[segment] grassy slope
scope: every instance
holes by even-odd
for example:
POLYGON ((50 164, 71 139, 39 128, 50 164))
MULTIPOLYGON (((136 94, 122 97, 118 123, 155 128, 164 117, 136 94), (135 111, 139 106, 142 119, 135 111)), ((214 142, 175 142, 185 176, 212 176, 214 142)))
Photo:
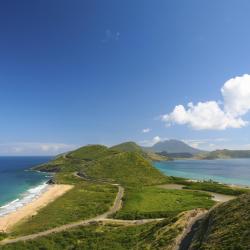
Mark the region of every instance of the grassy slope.
POLYGON ((146 160, 140 155, 136 153, 132 152, 124 152, 103 158, 92 164, 86 165, 83 170, 87 173, 87 175, 98 179, 102 179, 104 178, 110 181, 119 183, 125 187, 128 186, 141 186, 158 184, 163 183, 168 181, 168 178, 161 173, 156 169, 146 160))
POLYGON ((27 221, 21 223, 14 228, 12 235, 23 235, 48 229, 57 226, 83 219, 93 217, 108 210, 113 202, 118 189, 109 184, 94 183, 83 181, 82 179, 75 177, 73 173, 82 169, 89 170, 86 172, 95 178, 111 178, 116 182, 120 183, 125 186, 131 185, 133 186, 150 185, 164 182, 168 179, 152 166, 150 163, 141 156, 133 152, 127 153, 121 153, 108 149, 103 146, 93 145, 81 148, 65 156, 61 156, 47 164, 39 166, 39 170, 56 170, 57 172, 54 178, 55 183, 70 184, 76 185, 74 188, 58 199, 41 210, 34 216, 27 221))
MULTIPOLYGON (((41 231, 59 225, 82 219, 91 217, 106 211, 114 199, 117 189, 107 184, 101 184, 86 182, 73 176, 73 172, 77 171, 81 171, 92 177, 99 179, 105 178, 113 182, 119 183, 125 187, 126 198, 125 207, 129 197, 131 200, 130 206, 131 214, 136 210, 142 213, 144 217, 149 217, 148 214, 154 214, 153 218, 160 212, 177 211, 182 211, 186 209, 198 207, 209 207, 211 202, 205 195, 202 196, 198 193, 194 193, 182 191, 171 191, 163 190, 158 193, 159 189, 151 187, 145 187, 167 182, 170 180, 150 164, 143 154, 136 152, 126 152, 107 148, 103 146, 93 145, 81 148, 65 156, 61 156, 49 163, 39 167, 39 170, 56 170, 55 181, 59 183, 74 184, 76 187, 68 193, 43 209, 36 215, 23 224, 18 225, 12 233, 18 235, 41 231), (175 202, 172 206, 168 203, 175 202), (135 196, 128 196, 133 194, 133 191, 135 196), (138 202, 138 196, 141 201, 138 202)), ((57 242, 65 233, 68 238, 64 242, 69 248, 72 236, 74 244, 78 244, 78 235, 81 234, 78 229, 72 231, 50 236, 50 240, 56 246, 61 245, 57 242)), ((112 232, 105 232, 104 239, 109 239, 112 246, 114 240, 112 232)), ((141 239, 136 232, 139 227, 135 227, 135 231, 131 230, 131 239, 141 239)), ((119 244, 119 247, 124 245, 124 241, 127 241, 126 235, 129 228, 120 228, 126 234, 119 244)), ((164 242, 168 242, 166 238, 173 237, 173 233, 170 229, 171 232, 166 233, 164 242)), ((89 236, 89 240, 85 238, 81 240, 87 244, 91 244, 91 236, 89 236)), ((97 238, 96 234, 90 230, 85 233, 89 235, 93 234, 97 238)), ((39 244, 44 241, 36 240, 34 244, 39 244)), ((104 228, 97 230, 107 230, 104 228)), ((96 238, 92 239, 96 242, 96 238)), ((158 244, 155 238, 156 245, 158 244)), ((173 218, 172 215, 169 219, 173 218)))
POLYGON ((172 183, 184 185, 184 189, 195 190, 200 190, 205 191, 218 193, 228 195, 232 195, 236 196, 247 193, 250 193, 250 189, 244 188, 235 187, 231 187, 227 185, 218 183, 218 182, 211 181, 191 182, 186 180, 186 179, 178 177, 169 177, 172 183))
POLYGON ((126 143, 122 143, 114 146, 109 149, 117 151, 122 152, 134 152, 141 153, 143 152, 140 146, 133 142, 124 142, 126 143))
POLYGON ((124 201, 124 205, 122 209, 116 214, 115 218, 130 219, 153 218, 169 217, 177 214, 183 211, 191 210, 195 208, 209 208, 215 203, 210 199, 210 195, 196 191, 190 191, 190 192, 179 190, 168 190, 156 187, 145 187, 137 190, 133 189, 127 191, 124 201))
POLYGON ((94 217, 95 216, 106 212, 113 203, 117 192, 117 188, 113 186, 106 184, 99 184, 86 182, 79 179, 79 178, 63 174, 59 174, 57 177, 57 182, 62 183, 68 183, 76 185, 74 188, 55 201, 51 203, 39 211, 39 213, 26 221, 20 223, 14 227, 11 234, 14 235, 24 235, 45 230, 51 228, 72 222, 94 217))
POLYGON ((144 151, 141 147, 134 142, 126 142, 114 146, 109 149, 114 150, 120 152, 133 152, 137 153, 141 155, 145 158, 149 160, 156 161, 166 161, 171 159, 168 157, 162 156, 153 152, 148 151, 144 151))
POLYGON ((47 172, 71 172, 78 171, 80 168, 81 170, 82 161, 81 161, 78 159, 73 159, 65 158, 64 156, 60 156, 56 158, 47 163, 37 166, 33 168, 35 170, 47 172))
POLYGON ((237 196, 242 194, 250 192, 250 190, 242 188, 230 187, 226 185, 221 184, 214 182, 207 182, 203 181, 205 182, 189 183, 184 187, 184 189, 199 190, 214 192, 223 194, 228 195, 233 195, 237 196))
POLYGON ((99 145, 87 145, 89 146, 82 147, 68 154, 67 155, 68 158, 81 159, 81 160, 90 161, 97 160, 106 156, 111 155, 117 153, 113 150, 111 150, 106 147, 107 146, 99 145))
POLYGON ((198 233, 196 232, 192 245, 192 250, 201 249, 206 250, 219 249, 223 250, 230 249, 234 250, 249 249, 250 243, 250 195, 243 195, 238 198, 229 202, 223 204, 218 207, 211 212, 202 222, 199 227, 198 233))
POLYGON ((182 228, 181 221, 183 217, 173 217, 175 218, 167 219, 158 223, 151 223, 139 226, 130 226, 126 227, 113 225, 94 225, 86 227, 80 227, 63 232, 54 234, 34 240, 7 245, 0 248, 3 250, 39 250, 52 249, 54 250, 69 249, 90 250, 88 249, 108 250, 112 249, 119 250, 125 250, 132 249, 130 250, 147 249, 160 249, 171 250, 177 236, 181 232, 182 228))

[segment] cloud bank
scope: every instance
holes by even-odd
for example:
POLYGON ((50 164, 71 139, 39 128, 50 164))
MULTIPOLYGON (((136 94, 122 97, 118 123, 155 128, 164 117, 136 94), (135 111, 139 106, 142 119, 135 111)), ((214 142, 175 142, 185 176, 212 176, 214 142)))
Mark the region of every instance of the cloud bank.
POLYGON ((250 112, 250 75, 246 74, 245 75, 233 78, 229 80, 225 83, 221 89, 221 92, 223 99, 222 103, 216 101, 198 102, 197 104, 189 103, 186 108, 182 105, 177 105, 172 112, 161 116, 161 120, 165 122, 167 126, 172 124, 187 125, 192 128, 196 130, 224 130, 228 128, 241 128, 248 125, 249 122, 243 119, 243 116, 250 112))
POLYGON ((150 128, 146 128, 142 130, 142 133, 148 133, 152 130, 150 128))
POLYGON ((0 155, 55 155, 75 149, 77 146, 75 145, 59 143, 41 143, 21 142, 15 142, 13 143, 1 143, 0 146, 0 155))
POLYGON ((114 41, 118 41, 120 38, 120 32, 114 32, 109 29, 105 30, 105 36, 103 40, 102 38, 102 42, 107 43, 105 42, 114 41))
POLYGON ((140 145, 148 147, 152 146, 157 143, 161 141, 168 139, 166 138, 161 138, 160 136, 156 136, 152 138, 153 139, 146 140, 139 142, 140 145))

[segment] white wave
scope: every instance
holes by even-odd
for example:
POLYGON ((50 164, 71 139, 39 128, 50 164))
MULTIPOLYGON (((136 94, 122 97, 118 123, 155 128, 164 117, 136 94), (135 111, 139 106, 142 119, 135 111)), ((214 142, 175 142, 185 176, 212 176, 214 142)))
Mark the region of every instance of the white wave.
POLYGON ((24 195, 23 193, 19 199, 16 199, 3 206, 0 207, 0 217, 4 216, 15 211, 29 203, 36 199, 43 193, 48 189, 49 185, 45 183, 42 184, 33 188, 31 188, 24 193, 24 195))
POLYGON ((1 209, 5 208, 18 201, 20 200, 18 199, 16 199, 14 200, 9 203, 5 205, 0 207, 0 209, 1 209))

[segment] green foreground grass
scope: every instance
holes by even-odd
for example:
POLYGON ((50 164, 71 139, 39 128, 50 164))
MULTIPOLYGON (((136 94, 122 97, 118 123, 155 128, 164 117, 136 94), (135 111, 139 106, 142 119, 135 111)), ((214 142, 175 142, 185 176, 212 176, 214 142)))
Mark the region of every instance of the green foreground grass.
POLYGON ((195 208, 203 208, 207 209, 214 205, 214 201, 211 200, 211 196, 208 194, 196 191, 174 190, 168 190, 156 187, 145 187, 138 189, 129 189, 126 193, 124 199, 124 203, 123 207, 120 211, 116 213, 115 218, 126 219, 158 218, 168 217, 174 216, 181 212, 194 209, 195 208))
POLYGON ((55 227, 85 219, 94 217, 107 211, 112 205, 114 200, 117 193, 117 187, 107 184, 100 184, 87 182, 68 174, 59 174, 57 177, 58 182, 69 184, 74 183, 75 187, 56 200, 40 210, 38 214, 32 217, 25 221, 21 222, 14 227, 11 233, 11 236, 24 235, 30 234, 46 230, 55 227))
POLYGON ((156 249, 172 249, 168 247, 175 243, 175 239, 182 228, 174 224, 178 218, 170 218, 161 222, 155 223, 150 223, 138 226, 127 226, 127 227, 115 225, 94 225, 86 227, 81 226, 73 229, 43 237, 33 240, 6 245, 1 247, 2 250, 59 250, 63 249, 86 250, 109 250, 111 249, 120 250, 156 249))
POLYGON ((250 194, 246 194, 241 196, 234 200, 232 200, 217 207, 213 210, 202 220, 200 222, 193 239, 190 249, 194 250, 198 249, 207 250, 220 249, 231 250, 249 250, 250 248, 250 194))

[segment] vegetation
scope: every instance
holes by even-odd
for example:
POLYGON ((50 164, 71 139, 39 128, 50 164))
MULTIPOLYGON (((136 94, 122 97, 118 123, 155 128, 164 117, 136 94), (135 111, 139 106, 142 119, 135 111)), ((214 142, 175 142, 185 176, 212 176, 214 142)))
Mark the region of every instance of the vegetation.
POLYGON ((156 187, 144 187, 144 188, 128 190, 125 196, 123 208, 115 215, 115 218, 128 219, 156 218, 160 218, 172 216, 176 215, 183 211, 191 210, 195 208, 203 208, 207 209, 211 207, 214 203, 210 198, 208 194, 196 191, 192 191, 188 192, 184 190, 168 190, 156 187))
POLYGON ((217 249, 220 245, 219 249, 230 249, 234 250, 249 249, 250 243, 250 230, 249 232, 250 224, 250 194, 246 195, 243 195, 236 199, 223 204, 217 207, 208 214, 208 216, 199 223, 198 227, 191 243, 191 249, 195 250, 197 249, 208 250, 217 249))
POLYGON ((146 158, 152 161, 169 161, 173 160, 171 157, 162 155, 152 152, 144 152, 146 158))
POLYGON ((70 183, 75 185, 75 187, 56 200, 45 207, 41 209, 37 215, 33 216, 26 221, 20 223, 16 225, 13 229, 11 233, 13 235, 24 235, 42 231, 58 226, 77 221, 85 219, 94 217, 107 211, 112 205, 116 195, 117 191, 117 187, 107 184, 101 184, 86 182, 76 177, 70 176, 66 174, 59 174, 56 180, 60 183, 70 183))
POLYGON ((100 225, 102 224, 83 227, 79 227, 59 233, 52 234, 48 236, 24 242, 20 242, 8 245, 2 246, 1 250, 47 250, 76 249, 87 250, 91 249, 106 250, 112 249, 119 250, 125 250, 129 249, 133 250, 142 249, 162 249, 173 250, 172 246, 175 244, 175 240, 178 234, 183 230, 184 224, 182 224, 182 216, 177 217, 172 217, 157 223, 149 223, 144 225, 136 226, 100 225))
POLYGON ((139 154, 135 152, 119 152, 102 146, 94 145, 90 145, 79 149, 68 154, 59 156, 54 160, 37 168, 42 171, 57 171, 52 181, 59 184, 71 184, 75 187, 55 201, 39 211, 39 213, 26 221, 20 223, 13 228, 12 235, 24 235, 45 230, 51 228, 72 222, 82 220, 87 218, 94 217, 107 211, 112 204, 115 198, 117 192, 117 188, 109 184, 86 181, 75 176, 75 172, 80 172, 85 175, 101 181, 105 179, 111 182, 121 183, 125 187, 131 186, 135 187, 140 186, 158 184, 165 182, 169 179, 155 169, 150 163, 139 154))
POLYGON ((198 190, 212 192, 218 193, 226 195, 231 195, 236 196, 247 193, 250 193, 250 190, 246 188, 233 187, 213 181, 212 180, 208 181, 192 182, 187 180, 183 178, 177 177, 170 177, 170 181, 173 183, 184 185, 184 189, 194 190, 198 190))
MULTIPOLYGON (((112 204, 117 193, 117 188, 109 183, 120 183, 125 189, 125 195, 122 209, 114 215, 115 218, 126 219, 159 218, 167 218, 159 223, 151 223, 140 226, 94 225, 86 227, 80 227, 60 233, 54 234, 31 241, 23 242, 4 246, 3 249, 128 249, 170 249, 179 233, 183 230, 185 223, 179 223, 183 218, 179 213, 196 208, 210 208, 214 203, 208 194, 197 191, 175 190, 169 190, 154 186, 165 183, 177 183, 185 185, 187 189, 195 189, 218 192, 228 194, 240 194, 246 191, 233 189, 215 182, 193 183, 181 178, 167 177, 153 167, 150 160, 154 154, 145 152, 135 143, 129 142, 109 148, 101 145, 90 145, 64 155, 59 156, 51 162, 38 166, 35 170, 55 172, 53 182, 60 184, 69 184, 75 186, 71 190, 38 212, 38 214, 15 226, 9 236, 25 235, 46 230, 58 226, 85 219, 94 217, 107 211, 112 204), (76 177, 76 173, 81 174, 86 180, 76 177)), ((2 238, 7 236, 0 234, 2 238)))
POLYGON ((90 161, 97 160, 106 156, 108 156, 116 153, 116 151, 108 149, 106 146, 100 145, 89 145, 80 148, 68 154, 67 155, 68 158, 79 159, 87 161, 90 161))
POLYGON ((183 188, 185 189, 200 190, 214 192, 227 195, 232 195, 236 196, 249 192, 250 190, 245 189, 241 188, 233 188, 223 184, 221 184, 214 182, 205 181, 203 182, 195 182, 189 183, 183 188))
POLYGON ((218 150, 214 151, 199 155, 199 157, 197 158, 204 159, 209 159, 207 160, 214 159, 222 159, 239 158, 250 158, 250 150, 229 150, 225 149, 223 150, 218 150))
POLYGON ((141 154, 139 153, 143 153, 143 151, 141 147, 134 142, 124 142, 126 143, 122 143, 114 146, 110 148, 112 150, 122 152, 135 152, 141 154))
POLYGON ((6 238, 7 238, 7 234, 3 232, 0 232, 0 241, 6 238))
POLYGON ((33 169, 38 171, 49 172, 57 173, 58 172, 74 172, 80 170, 84 162, 78 159, 71 158, 67 158, 64 156, 60 156, 56 158, 47 163, 34 167, 33 169))
POLYGON ((87 165, 83 168, 83 172, 85 172, 88 176, 93 177, 97 179, 105 179, 108 181, 118 183, 125 187, 132 186, 138 186, 153 185, 163 183, 168 181, 168 177, 164 176, 161 172, 156 169, 144 158, 140 155, 136 153, 132 152, 125 152, 102 158, 97 161, 87 165))
POLYGON ((120 152, 132 152, 137 153, 144 157, 145 159, 153 161, 164 161, 171 160, 169 157, 157 154, 153 152, 149 151, 144 151, 140 146, 133 142, 126 142, 114 146, 109 149, 114 150, 120 152))
POLYGON ((192 158, 194 155, 190 153, 169 153, 165 151, 162 152, 160 152, 156 154, 167 157, 174 159, 181 158, 179 159, 184 158, 192 158))

